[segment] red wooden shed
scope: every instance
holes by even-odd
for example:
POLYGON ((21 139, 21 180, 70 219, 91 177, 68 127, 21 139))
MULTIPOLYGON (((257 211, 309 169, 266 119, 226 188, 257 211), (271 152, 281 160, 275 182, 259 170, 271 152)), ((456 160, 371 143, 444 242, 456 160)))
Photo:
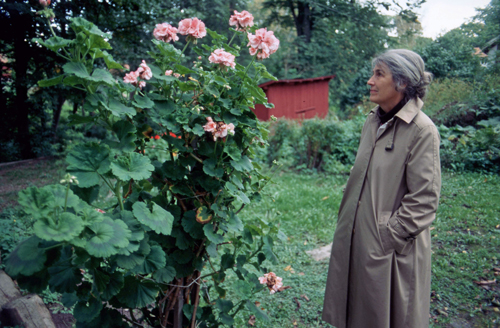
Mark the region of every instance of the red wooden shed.
POLYGON ((263 105, 257 104, 253 110, 258 119, 265 121, 269 120, 273 114, 276 118, 283 117, 291 119, 308 119, 316 116, 324 118, 328 112, 329 102, 329 81, 336 75, 330 75, 316 78, 270 81, 259 85, 267 95, 268 102, 274 104, 275 108, 267 108, 263 105))

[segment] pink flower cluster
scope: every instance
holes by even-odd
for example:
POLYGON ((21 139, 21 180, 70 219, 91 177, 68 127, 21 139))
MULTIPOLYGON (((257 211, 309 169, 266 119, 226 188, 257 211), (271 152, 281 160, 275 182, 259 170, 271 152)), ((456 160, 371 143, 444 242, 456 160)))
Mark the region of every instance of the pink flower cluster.
POLYGON ((235 68, 235 64, 234 59, 235 61, 235 56, 230 53, 225 51, 222 49, 216 49, 215 51, 210 54, 209 61, 212 63, 216 63, 221 65, 219 66, 228 66, 234 69, 235 68))
POLYGON ((181 76, 179 73, 173 73, 173 71, 171 70, 166 70, 165 74, 166 76, 170 76, 172 75, 177 78, 181 76))
POLYGON ((52 0, 39 0, 39 3, 44 7, 46 7, 50 5, 51 1, 52 0))
POLYGON ((178 30, 178 29, 174 27, 167 23, 163 23, 161 24, 157 24, 156 27, 153 32, 153 36, 158 40, 166 42, 174 41, 178 41, 179 37, 177 36, 178 30))
POLYGON ((191 18, 185 19, 180 21, 179 24, 178 30, 181 35, 187 35, 191 36, 195 38, 202 38, 207 35, 206 34, 206 30, 205 25, 202 21, 195 17, 196 18, 190 19, 191 18))
POLYGON ((203 126, 204 130, 208 132, 211 132, 215 141, 217 141, 217 138, 225 138, 229 132, 233 136, 235 132, 235 127, 231 122, 230 124, 226 124, 222 121, 218 122, 214 122, 212 118, 207 116, 206 121, 207 119, 207 124, 203 126))
POLYGON ((263 277, 259 277, 259 282, 262 284, 267 285, 268 288, 270 292, 270 294, 273 294, 278 291, 283 286, 282 279, 281 277, 276 276, 276 274, 272 272, 267 273, 269 274, 264 274, 264 276, 263 277))
POLYGON ((236 30, 244 31, 248 27, 252 27, 254 24, 254 18, 249 12, 244 10, 241 12, 239 12, 235 10, 233 15, 230 17, 229 24, 231 26, 236 26, 236 30))
POLYGON ((144 60, 142 60, 142 62, 137 70, 133 72, 127 73, 124 78, 124 83, 129 83, 137 87, 138 85, 140 89, 144 88, 146 86, 146 82, 144 81, 139 81, 137 80, 138 78, 142 80, 150 80, 152 76, 152 72, 151 70, 144 60))
POLYGON ((248 33, 249 44, 248 42, 247 46, 251 46, 249 50, 251 55, 257 54, 257 59, 263 59, 267 58, 272 54, 277 51, 279 45, 279 41, 274 35, 273 31, 267 31, 267 28, 263 28, 256 30, 255 35, 248 33))

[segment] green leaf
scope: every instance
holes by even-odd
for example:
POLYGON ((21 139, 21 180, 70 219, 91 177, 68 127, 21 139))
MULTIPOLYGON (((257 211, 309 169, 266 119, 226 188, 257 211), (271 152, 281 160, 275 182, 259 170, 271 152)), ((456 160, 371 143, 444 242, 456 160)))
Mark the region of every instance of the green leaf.
POLYGON ((159 290, 153 282, 146 280, 140 281, 132 276, 129 276, 125 278, 124 286, 118 295, 117 294, 118 299, 128 307, 133 309, 138 308, 144 307, 153 302, 158 294, 159 290))
POLYGON ((39 189, 36 187, 29 187, 29 188, 22 190, 18 193, 18 201, 23 207, 23 211, 28 214, 33 216, 34 219, 37 219, 47 217, 53 209, 55 203, 55 199, 53 194, 49 190, 43 189, 39 189))
POLYGON ((108 257, 118 253, 118 248, 127 247, 131 233, 126 224, 120 220, 113 220, 107 216, 103 221, 94 223, 89 227, 93 234, 89 240, 88 240, 86 249, 89 254, 96 257, 108 257))
POLYGON ((232 288, 235 294, 242 299, 246 299, 247 298, 251 295, 253 286, 249 282, 242 280, 238 280, 233 283, 232 288))
POLYGON ((217 309, 223 313, 228 313, 233 309, 234 305, 232 301, 231 300, 217 299, 216 304, 215 304, 217 309))
POLYGON ((61 298, 61 302, 66 308, 70 308, 74 306, 76 302, 78 302, 79 299, 75 292, 71 293, 63 293, 61 298))
POLYGON ((140 274, 148 274, 160 269, 166 265, 166 255, 160 246, 152 246, 150 253, 146 257, 144 262, 140 265, 134 268, 133 272, 140 274))
POLYGON ((209 256, 213 258, 217 258, 218 256, 217 245, 213 243, 210 243, 206 248, 206 250, 209 256))
POLYGON ((131 123, 125 120, 120 120, 113 124, 113 131, 116 135, 119 141, 118 143, 113 144, 113 147, 118 150, 124 152, 130 152, 136 149, 135 143, 136 137, 136 127, 131 123))
POLYGON ((70 293, 76 291, 78 283, 81 283, 83 277, 81 272, 79 268, 72 265, 72 254, 71 247, 68 246, 62 249, 61 256, 59 260, 52 266, 48 268, 48 272, 49 272, 51 276, 49 280, 50 286, 60 293, 70 293))
POLYGON ((94 297, 90 297, 89 302, 83 301, 79 301, 76 305, 73 311, 73 315, 78 322, 89 322, 98 316, 103 306, 102 302, 98 300, 94 297))
POLYGON ((250 160, 247 156, 242 156, 240 160, 238 161, 231 160, 230 162, 231 164, 235 169, 236 170, 242 172, 248 172, 252 170, 253 168, 252 164, 250 160))
POLYGON ((95 116, 82 116, 74 114, 71 114, 69 115, 70 125, 75 125, 85 123, 93 123, 96 121, 97 117, 95 116))
POLYGON ((210 159, 205 160, 203 164, 203 170, 206 174, 215 177, 220 178, 222 177, 224 173, 224 169, 222 168, 216 168, 217 163, 215 159, 210 158, 210 159))
POLYGON ((94 286, 99 292, 103 292, 105 289, 110 280, 110 276, 106 273, 97 268, 91 270, 93 277, 94 286))
POLYGON ((105 308, 100 311, 99 315, 89 322, 82 322, 80 321, 76 322, 76 328, 97 328, 95 327, 104 328, 127 328, 131 327, 122 319, 122 314, 116 310, 112 309, 105 308))
POLYGON ((44 250, 38 247, 41 241, 37 236, 32 236, 21 242, 9 255, 6 262, 6 271, 8 275, 14 277, 20 274, 27 276, 31 276, 32 274, 41 270, 44 268, 44 264, 47 258, 44 250))
POLYGON ((240 232, 244 230, 243 229, 244 227, 242 222, 234 212, 231 212, 231 214, 227 223, 227 227, 232 231, 240 232))
POLYGON ((271 261, 272 263, 277 264, 278 264, 278 259, 274 253, 272 248, 273 246, 273 239, 269 236, 267 235, 263 237, 264 245, 262 249, 267 259, 271 261))
POLYGON ((214 77, 214 81, 218 84, 222 86, 227 85, 228 85, 228 83, 223 77, 216 75, 214 77))
POLYGON ((100 176, 106 173, 110 170, 109 149, 106 145, 99 144, 94 142, 90 142, 82 145, 77 145, 67 156, 66 161, 68 164, 67 170, 78 178, 79 186, 83 188, 91 187, 99 184, 100 176))
POLYGON ((82 219, 71 213, 65 212, 57 216, 55 212, 51 220, 45 219, 36 221, 33 227, 34 232, 39 238, 50 241, 52 240, 57 241, 69 241, 76 237, 80 234, 84 227, 82 219))
POLYGON ((216 85, 213 84, 209 84, 204 86, 204 90, 208 92, 210 94, 218 98, 220 95, 219 91, 216 86, 216 85))
POLYGON ((213 231, 213 225, 211 224, 205 224, 203 228, 205 235, 209 241, 215 244, 219 244, 223 242, 224 241, 224 237, 222 235, 218 234, 213 231))
POLYGON ((80 62, 69 62, 64 65, 63 64, 63 69, 66 74, 73 74, 80 78, 87 79, 91 78, 84 64, 80 62))
POLYGON ((233 255, 231 254, 223 254, 221 258, 221 267, 222 271, 233 267, 235 263, 235 260, 233 255))
POLYGON ((170 213, 152 201, 152 213, 148 208, 146 204, 142 202, 136 202, 132 207, 134 216, 143 224, 152 229, 157 233, 168 235, 171 233, 174 218, 171 213, 170 213))
POLYGON ((121 255, 128 255, 140 249, 140 241, 144 239, 145 233, 144 235, 144 230, 141 224, 134 216, 132 212, 128 211, 122 211, 113 217, 116 219, 121 219, 126 225, 127 223, 128 228, 131 232, 131 237, 129 238, 129 242, 128 247, 120 248, 119 253, 121 255))
POLYGON ((124 67, 113 59, 112 55, 111 55, 106 51, 97 50, 95 58, 103 58, 108 69, 124 69, 124 67))
POLYGON ((72 40, 65 39, 57 36, 53 36, 46 40, 45 40, 38 38, 33 38, 32 41, 36 42, 55 52, 58 52, 58 50, 67 46, 71 44, 72 40))
POLYGON ((112 87, 116 84, 116 82, 112 75, 107 71, 103 69, 99 68, 95 69, 91 76, 90 80, 94 82, 102 82, 112 87))
POLYGON ((267 314, 259 308, 252 302, 249 300, 246 301, 246 306, 256 317, 258 319, 266 321, 270 321, 270 320, 267 314))
POLYGON ((168 283, 172 281, 175 277, 176 276, 176 272, 174 268, 170 266, 166 266, 166 267, 158 269, 153 275, 153 280, 154 278, 157 282, 164 283, 168 283))
POLYGON ((109 282, 104 290, 101 295, 102 300, 108 300, 112 297, 116 295, 117 295, 124 285, 124 278, 122 273, 117 271, 115 272, 109 276, 109 282))
POLYGON ((143 109, 148 108, 153 108, 155 105, 155 103, 150 99, 146 96, 141 96, 138 94, 137 94, 134 96, 134 100, 133 105, 135 106, 143 109))
MULTIPOLYGON (((110 98, 109 101, 108 105, 108 109, 110 110, 113 115, 124 119, 127 117, 131 118, 136 115, 137 112, 134 108, 126 106, 120 101, 115 98, 110 98)), ((118 121, 117 123, 121 122, 125 122, 130 124, 132 124, 127 121, 118 121)))
POLYGON ((39 88, 40 87, 48 87, 60 84, 63 81, 64 75, 59 75, 61 76, 53 77, 55 78, 46 79, 38 81, 39 88))
POLYGON ((82 188, 77 185, 71 185, 71 191, 79 198, 84 201, 89 205, 95 201, 96 201, 99 195, 99 186, 97 186, 86 188, 82 188))
POLYGON ((111 35, 109 33, 105 33, 98 28, 92 23, 81 17, 70 18, 71 22, 70 26, 76 33, 80 32, 84 32, 89 35, 103 36, 111 39, 111 35))
MULTIPOLYGON (((67 187, 59 184, 60 185, 47 185, 41 189, 50 191, 54 196, 55 200, 53 205, 62 209, 64 208, 65 203, 66 191, 67 187)), ((82 207, 87 205, 81 201, 70 189, 68 192, 67 207, 71 207, 77 210, 81 209, 82 207)))
POLYGON ((138 153, 129 153, 119 157, 111 163, 110 167, 114 175, 119 179, 123 181, 129 181, 130 179, 139 180, 148 179, 151 175, 152 171, 154 171, 154 167, 151 163, 149 158, 138 153))
POLYGON ((227 314, 223 313, 220 315, 220 319, 222 323, 229 326, 233 326, 234 324, 234 318, 227 314))

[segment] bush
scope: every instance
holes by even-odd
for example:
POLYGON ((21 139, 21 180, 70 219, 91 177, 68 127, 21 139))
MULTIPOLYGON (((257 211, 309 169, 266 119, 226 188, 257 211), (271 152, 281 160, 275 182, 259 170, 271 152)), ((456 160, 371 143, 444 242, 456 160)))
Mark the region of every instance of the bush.
POLYGON ((330 173, 347 173, 354 162, 357 150, 362 127, 364 120, 364 116, 357 116, 353 119, 348 121, 340 121, 334 118, 326 119, 316 118, 299 122, 291 120, 281 119, 271 126, 271 131, 268 150, 268 161, 272 162, 277 159, 284 167, 299 170, 311 170, 324 171, 330 173))

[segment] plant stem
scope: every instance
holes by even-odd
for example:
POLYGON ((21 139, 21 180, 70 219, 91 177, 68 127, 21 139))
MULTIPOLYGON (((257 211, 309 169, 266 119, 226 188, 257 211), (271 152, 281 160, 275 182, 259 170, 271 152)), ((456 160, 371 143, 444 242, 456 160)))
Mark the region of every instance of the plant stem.
POLYGON ((230 45, 235 37, 235 36, 239 33, 235 32, 232 37, 228 44, 228 47, 230 45))
POLYGON ((65 196, 64 211, 65 213, 67 209, 67 203, 69 192, 70 186, 70 182, 68 182, 67 185, 65 196))
POLYGON ((120 181, 118 181, 116 182, 115 191, 115 195, 117 196, 121 211, 124 211, 124 207, 122 199, 121 190, 120 191, 121 185, 120 181))
POLYGON ((190 40, 188 40, 180 55, 179 60, 181 59, 183 54, 187 48, 190 42, 190 40))
MULTIPOLYGON (((246 68, 244 72, 244 75, 245 77, 250 67, 254 62, 257 56, 257 53, 252 59, 252 60, 248 66, 246 68)), ((240 85, 239 89, 237 93, 238 94, 240 93, 242 88, 243 82, 243 80, 240 85)))
MULTIPOLYGON (((54 31, 51 25, 51 23, 49 19, 47 19, 48 24, 52 34, 53 34, 54 37, 58 37, 57 36, 54 31)), ((71 57, 71 54, 64 48, 62 48, 64 52, 65 52, 67 56, 71 57)), ((70 60, 69 58, 66 59, 70 60)))

